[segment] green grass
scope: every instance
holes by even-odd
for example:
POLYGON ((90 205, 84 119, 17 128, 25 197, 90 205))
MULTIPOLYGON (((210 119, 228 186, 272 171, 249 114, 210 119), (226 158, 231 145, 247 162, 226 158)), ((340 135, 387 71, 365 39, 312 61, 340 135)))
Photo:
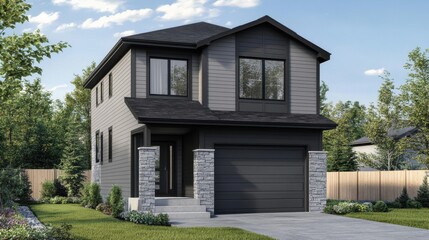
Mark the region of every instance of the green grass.
POLYGON ((393 209, 389 212, 379 212, 357 213, 352 213, 345 215, 349 217, 363 219, 400 225, 413 227, 425 229, 429 229, 429 208, 424 208, 420 209, 393 209))
POLYGON ((205 227, 182 228, 174 227, 148 226, 131 223, 116 219, 94 210, 81 207, 82 206, 71 204, 37 204, 29 206, 42 223, 47 224, 51 224, 54 226, 59 226, 63 223, 71 224, 72 228, 71 232, 76 239, 98 239, 102 240, 115 239, 125 239, 129 240, 140 239, 187 239, 185 240, 199 239, 272 239, 271 238, 236 228, 222 227, 213 228, 205 227))

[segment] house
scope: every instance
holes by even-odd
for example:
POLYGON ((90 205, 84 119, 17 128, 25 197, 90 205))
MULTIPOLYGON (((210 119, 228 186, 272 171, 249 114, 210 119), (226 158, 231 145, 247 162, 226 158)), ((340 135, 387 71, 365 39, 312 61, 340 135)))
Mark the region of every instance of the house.
POLYGON ((320 64, 330 59, 330 54, 270 17, 267 16, 231 29, 203 22, 154 31, 121 38, 84 83, 91 90, 92 167, 93 181, 100 183, 103 197, 107 195, 113 183, 119 185, 130 208, 144 211, 167 212, 174 216, 186 216, 183 212, 202 212, 201 216, 226 213, 278 212, 291 211, 321 211, 326 202, 326 156, 322 149, 322 131, 336 127, 335 123, 319 114, 319 88, 320 64))
MULTIPOLYGON (((377 146, 371 142, 371 140, 367 137, 363 137, 356 140, 351 143, 352 149, 355 153, 372 154, 377 154, 377 146)), ((415 127, 407 127, 403 128, 397 129, 392 129, 388 131, 388 136, 392 138, 397 141, 405 137, 411 137, 417 133, 418 129, 415 127)), ((406 163, 408 169, 420 169, 424 166, 415 160, 406 156, 405 164, 406 163)), ((364 165, 360 165, 359 168, 360 171, 376 171, 377 169, 364 165)), ((410 153, 413 151, 409 150, 407 151, 410 153)))

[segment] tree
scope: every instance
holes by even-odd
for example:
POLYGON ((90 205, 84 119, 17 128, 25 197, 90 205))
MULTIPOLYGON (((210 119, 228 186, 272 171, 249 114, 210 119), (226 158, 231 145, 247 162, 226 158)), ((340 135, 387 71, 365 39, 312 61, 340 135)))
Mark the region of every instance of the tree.
POLYGON ((328 104, 330 103, 327 103, 327 96, 326 96, 329 89, 328 85, 323 81, 322 82, 320 86, 320 113, 323 115, 329 115, 329 113, 327 112, 328 104))
POLYGON ((324 103, 324 115, 337 123, 338 125, 336 129, 323 132, 323 142, 324 148, 328 153, 327 159, 328 171, 353 171, 358 169, 356 155, 350 144, 354 140, 363 136, 363 125, 365 121, 365 107, 357 102, 348 101, 344 103, 340 101, 334 106, 330 103, 328 104, 324 103))
POLYGON ((61 167, 64 172, 64 176, 61 178, 63 183, 67 190, 67 195, 70 197, 77 196, 83 186, 83 182, 85 178, 83 174, 84 171, 82 150, 84 147, 82 142, 79 138, 75 131, 75 127, 72 126, 69 130, 66 136, 66 144, 61 161, 61 167))
POLYGON ((393 81, 390 77, 390 75, 387 71, 382 77, 383 81, 379 91, 378 101, 377 106, 371 105, 368 110, 367 118, 367 122, 364 127, 366 135, 376 147, 376 154, 361 154, 360 161, 366 165, 381 170, 392 170, 404 168, 405 160, 405 138, 398 140, 393 137, 389 132, 402 126, 404 121, 401 117, 398 105, 398 98, 393 91, 395 89, 393 81))
POLYGON ((427 176, 425 176, 423 180, 423 182, 419 188, 417 195, 415 200, 421 203, 423 207, 429 207, 429 187, 427 179, 427 176))
POLYGON ((411 138, 408 139, 408 147, 416 153, 416 159, 423 164, 429 167, 429 96, 429 49, 424 51, 419 48, 416 48, 408 54, 408 62, 405 64, 404 68, 410 71, 408 78, 405 84, 401 86, 400 103, 401 109, 408 121, 409 126, 417 127, 419 131, 411 138))

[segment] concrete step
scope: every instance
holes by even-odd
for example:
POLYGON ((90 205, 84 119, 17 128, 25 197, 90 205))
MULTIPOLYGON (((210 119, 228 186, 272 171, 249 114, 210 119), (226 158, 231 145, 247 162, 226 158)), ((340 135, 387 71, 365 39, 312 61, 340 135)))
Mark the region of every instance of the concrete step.
POLYGON ((206 208, 205 206, 197 205, 189 205, 185 206, 155 206, 155 213, 174 212, 206 212, 206 208))
POLYGON ((164 212, 169 215, 170 220, 185 219, 205 219, 210 218, 210 213, 208 212, 164 212))
POLYGON ((185 206, 200 205, 200 200, 191 198, 179 197, 181 198, 156 198, 155 201, 155 206, 185 206))

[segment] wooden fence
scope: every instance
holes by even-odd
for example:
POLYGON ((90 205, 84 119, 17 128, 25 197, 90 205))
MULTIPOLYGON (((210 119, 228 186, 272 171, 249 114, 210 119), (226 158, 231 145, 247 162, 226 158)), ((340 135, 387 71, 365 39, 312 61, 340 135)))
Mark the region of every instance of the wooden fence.
MULTIPOLYGON (((29 178, 30 184, 31 182, 32 195, 33 199, 38 199, 41 197, 40 190, 41 192, 43 182, 48 181, 53 181, 53 180, 58 178, 63 174, 63 170, 53 169, 27 169, 25 170, 29 178)), ((91 171, 87 169, 84 173, 85 177, 85 182, 90 182, 91 178, 91 171)))
POLYGON ((419 187, 422 183, 424 176, 429 175, 429 170, 403 170, 399 171, 370 171, 348 172, 327 172, 327 199, 374 201, 378 200, 389 201, 393 201, 401 194, 403 187, 407 188, 410 197, 415 197, 419 187))

